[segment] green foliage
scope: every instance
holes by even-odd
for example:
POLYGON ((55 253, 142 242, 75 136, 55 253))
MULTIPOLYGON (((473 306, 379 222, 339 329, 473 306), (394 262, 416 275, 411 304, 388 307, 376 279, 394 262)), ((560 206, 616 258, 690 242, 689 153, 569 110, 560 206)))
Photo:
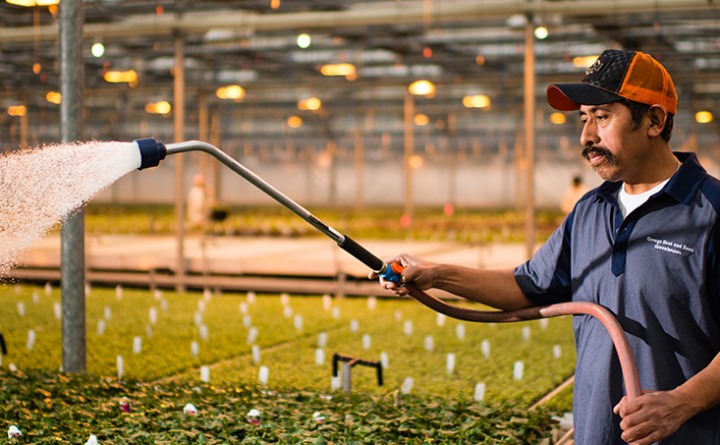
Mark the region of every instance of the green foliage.
MULTIPOLYGON (((573 373, 575 356, 569 317, 511 324, 473 324, 443 318, 413 300, 262 295, 158 292, 136 289, 91 288, 86 300, 88 376, 51 375, 61 367, 61 324, 55 313, 60 304, 59 289, 0 285, 0 315, 9 353, 2 358, 2 368, 17 367, 17 372, 0 371, 2 389, 0 418, 7 427, 16 422, 27 431, 21 443, 80 443, 95 433, 102 443, 486 443, 497 444, 533 443, 550 428, 549 414, 523 410, 573 373), (374 370, 358 366, 352 369, 352 396, 331 388, 331 355, 335 353, 376 361, 385 352, 390 365, 383 370, 385 386, 377 387, 374 370), (254 427, 243 419, 250 408, 261 409, 264 420, 261 427, 254 427), (315 363, 319 334, 327 335, 324 364, 315 363), (122 396, 133 400, 134 411, 121 415, 117 407, 122 396), (486 383, 485 403, 472 401, 476 383, 486 383), (194 403, 202 413, 195 418, 181 415, 184 403, 194 403), (522 381, 513 380, 513 364, 521 359, 526 367, 522 381), (258 367, 269 367, 268 386, 258 386, 258 367), (408 376, 415 381, 411 394, 400 394, 399 389, 408 376), (117 379, 116 356, 124 357, 125 379, 117 379), (211 386, 200 382, 200 366, 209 366, 211 386), (456 366, 450 373, 445 366, 449 352, 455 354, 456 366), (327 422, 318 425, 311 419, 315 410, 324 414, 327 422), (479 347, 484 340, 490 342, 491 354, 486 358, 479 347), (259 346, 262 358, 256 364, 251 353, 252 346, 259 346), (142 352, 133 353, 134 337, 142 338, 142 352), (35 332, 35 343, 28 349, 28 331, 35 332), (427 350, 423 343, 431 335, 435 348, 427 350), (257 340, 248 342, 250 329, 257 329, 257 340), (562 347, 562 358, 552 357, 555 346, 562 347), (197 357, 191 353, 191 342, 199 344, 197 357), (523 330, 530 328, 530 339, 523 339, 523 330), (370 345, 362 346, 363 335, 371 339, 370 345), (412 324, 412 335, 405 334, 406 324, 412 324), (208 332, 207 340, 201 334, 203 324, 208 332), (295 317, 302 317, 302 326, 295 325, 295 317), (464 339, 457 335, 458 329, 465 330, 464 339)), ((568 411, 571 397, 552 405, 552 412, 568 411)))
MULTIPOLYGON (((355 238, 435 240, 445 240, 467 242, 520 242, 524 240, 525 230, 524 213, 510 210, 457 209, 452 215, 447 215, 439 208, 415 208, 414 223, 408 228, 403 227, 400 222, 403 210, 394 208, 370 208, 359 211, 333 208, 312 210, 315 215, 326 223, 355 238)), ((133 233, 173 234, 176 227, 173 207, 158 205, 107 205, 91 203, 87 208, 86 215, 87 232, 96 234, 133 233)), ((216 235, 275 236, 323 236, 307 223, 281 206, 266 207, 236 207, 227 209, 229 215, 223 222, 212 222, 208 230, 216 235)), ((558 224, 561 214, 556 211, 539 211, 536 216, 537 235, 539 240, 546 239, 558 224)))
POLYGON ((512 406, 483 404, 435 397, 400 396, 396 392, 377 396, 336 394, 330 395, 295 389, 267 391, 245 386, 225 386, 170 384, 151 384, 90 376, 8 373, 0 370, 0 416, 3 426, 18 425, 23 435, 8 443, 63 444, 83 443, 93 433, 101 444, 253 444, 276 443, 299 444, 358 444, 391 443, 420 444, 439 443, 514 444, 536 443, 548 436, 553 423, 548 412, 540 410, 530 412, 512 406), (251 424, 245 417, 251 408, 261 411, 260 425, 251 424), (182 407, 191 402, 198 410, 196 415, 184 415, 182 407), (122 411, 119 404, 124 401, 129 402, 130 412, 122 411), (322 415, 322 423, 315 420, 314 413, 322 415))

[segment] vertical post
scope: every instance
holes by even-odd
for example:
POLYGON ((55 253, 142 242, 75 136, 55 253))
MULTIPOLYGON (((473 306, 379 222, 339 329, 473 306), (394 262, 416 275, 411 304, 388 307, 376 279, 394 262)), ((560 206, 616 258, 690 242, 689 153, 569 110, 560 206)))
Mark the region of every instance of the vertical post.
POLYGON ((326 151, 328 158, 328 180, 329 184, 328 191, 328 203, 331 205, 335 205, 337 201, 337 164, 336 160, 337 156, 337 142, 331 134, 326 142, 326 151))
POLYGON ((351 374, 352 366, 351 362, 343 362, 341 365, 341 380, 342 388, 343 392, 347 393, 351 393, 351 386, 352 388, 351 379, 351 374))
POLYGON ((364 210, 364 165, 364 159, 365 161, 363 134, 362 128, 360 122, 360 118, 359 114, 356 114, 356 120, 354 140, 354 161, 356 184, 355 211, 359 213, 364 210))
MULTIPOLYGON (((67 218, 61 229, 61 297, 62 327, 62 371, 72 373, 86 371, 86 337, 84 281, 85 270, 84 246, 84 210, 80 209, 67 218)), ((82 38, 84 15, 82 0, 63 0, 60 6, 60 18, 59 31, 61 92, 63 100, 60 107, 61 137, 63 142, 77 141, 83 137, 83 95, 84 77, 82 47, 82 38)))
MULTIPOLYGON (((176 229, 176 291, 180 293, 185 292, 185 251, 184 246, 185 232, 184 159, 182 155, 175 157, 175 207, 176 229)), ((184 70, 184 41, 181 33, 176 31, 175 40, 174 94, 174 142, 184 141, 185 137, 184 125, 185 93, 184 70)))
MULTIPOLYGON (((208 203, 211 208, 215 207, 218 203, 220 199, 221 171, 219 168, 220 164, 219 162, 210 162, 210 177, 208 181, 209 186, 208 195, 208 203)), ((210 132, 209 136, 211 144, 217 147, 221 147, 221 124, 219 111, 215 110, 211 113, 210 124, 210 132)))
POLYGON ((526 255, 527 259, 533 255, 535 238, 535 211, 534 190, 535 124, 534 120, 535 114, 535 68, 534 45, 534 26, 532 16, 528 15, 525 32, 524 77, 524 112, 526 172, 526 255))
POLYGON ((414 99, 409 91, 406 90, 404 104, 404 156, 403 160, 404 176, 404 219, 409 227, 411 223, 413 214, 413 182, 411 162, 411 158, 414 152, 414 99))
POLYGON ((456 115, 452 113, 449 113, 447 121, 447 137, 445 138, 447 150, 445 152, 448 158, 448 197, 447 204, 448 204, 454 207, 456 205, 457 197, 457 151, 453 149, 455 145, 455 139, 457 126, 456 115))
POLYGON ((24 148, 28 147, 28 121, 27 110, 20 118, 20 146, 24 148))

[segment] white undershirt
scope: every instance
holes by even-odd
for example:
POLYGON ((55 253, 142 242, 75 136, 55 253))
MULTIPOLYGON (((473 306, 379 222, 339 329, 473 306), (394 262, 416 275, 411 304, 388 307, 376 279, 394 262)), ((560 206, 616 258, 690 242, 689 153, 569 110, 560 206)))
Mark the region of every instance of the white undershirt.
POLYGON ((648 191, 637 194, 628 194, 625 190, 625 184, 623 184, 618 195, 618 202, 623 218, 639 207, 648 200, 650 196, 658 192, 666 185, 670 179, 670 177, 648 191))

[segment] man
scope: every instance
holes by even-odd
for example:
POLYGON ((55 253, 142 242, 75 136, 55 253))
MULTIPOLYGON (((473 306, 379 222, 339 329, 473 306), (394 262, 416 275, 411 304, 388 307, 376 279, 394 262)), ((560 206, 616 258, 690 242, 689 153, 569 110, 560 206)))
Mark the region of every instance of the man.
POLYGON ((577 356, 574 396, 575 442, 580 445, 637 444, 720 444, 720 256, 720 182, 706 173, 693 153, 672 153, 669 143, 678 100, 672 80, 660 63, 647 54, 634 51, 606 50, 588 70, 580 83, 549 85, 546 98, 551 106, 562 111, 578 110, 583 126, 580 138, 584 157, 605 183, 586 194, 548 240, 528 262, 512 270, 485 270, 428 262, 403 253, 387 261, 405 265, 399 285, 381 280, 382 284, 399 295, 408 295, 401 283, 412 281, 419 289, 441 289, 505 310, 572 300, 599 303, 613 312, 626 332, 637 362, 644 395, 630 401, 623 397, 622 375, 612 343, 601 323, 589 316, 573 316, 577 356))

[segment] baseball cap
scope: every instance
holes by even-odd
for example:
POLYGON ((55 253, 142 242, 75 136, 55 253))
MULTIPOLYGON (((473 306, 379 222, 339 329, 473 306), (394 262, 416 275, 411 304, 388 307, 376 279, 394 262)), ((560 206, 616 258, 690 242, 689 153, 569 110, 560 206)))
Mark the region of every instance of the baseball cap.
POLYGON ((555 84, 548 86, 546 93, 547 101, 553 108, 563 111, 577 110, 582 105, 599 105, 625 99, 650 105, 662 105, 669 113, 676 114, 678 98, 672 79, 664 67, 651 56, 639 51, 617 50, 612 49, 604 51, 592 65, 586 70, 585 75, 579 83, 555 84))

